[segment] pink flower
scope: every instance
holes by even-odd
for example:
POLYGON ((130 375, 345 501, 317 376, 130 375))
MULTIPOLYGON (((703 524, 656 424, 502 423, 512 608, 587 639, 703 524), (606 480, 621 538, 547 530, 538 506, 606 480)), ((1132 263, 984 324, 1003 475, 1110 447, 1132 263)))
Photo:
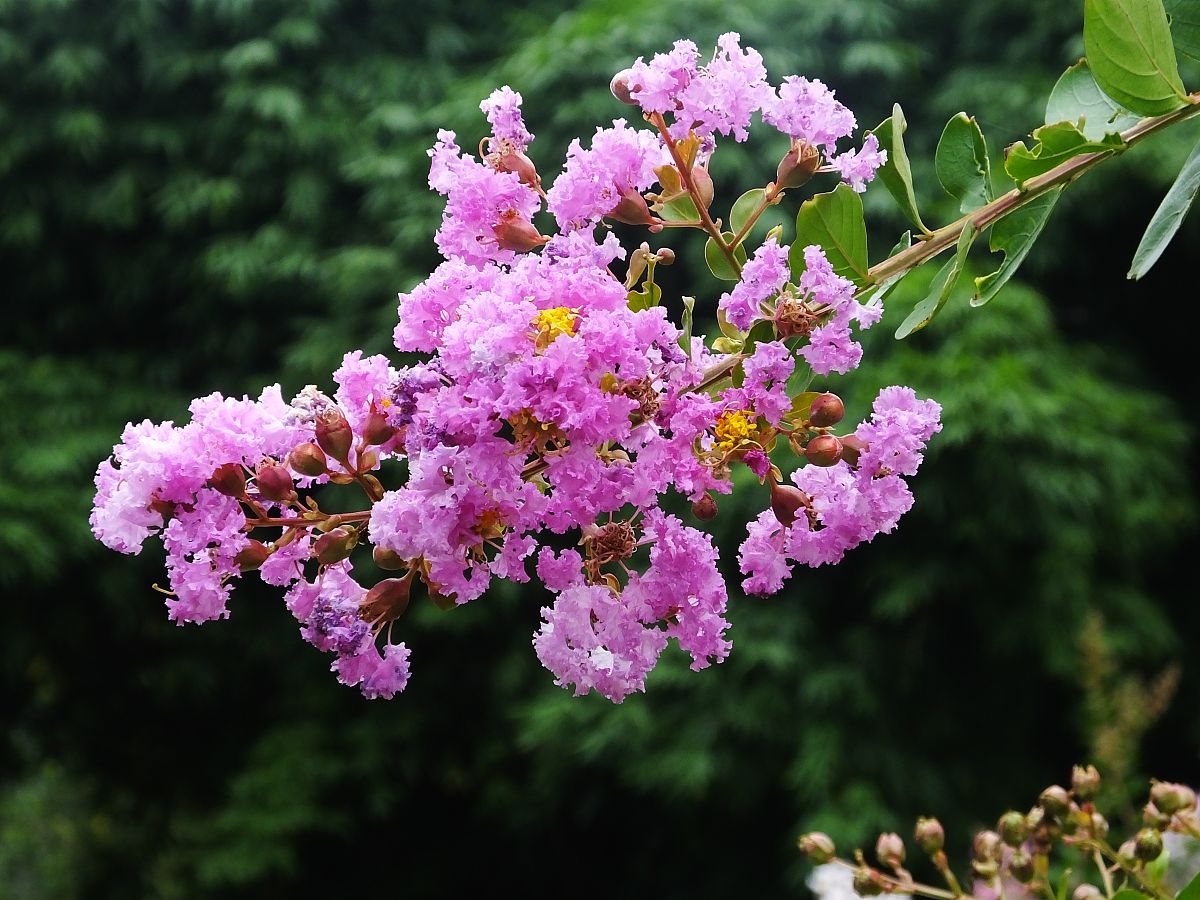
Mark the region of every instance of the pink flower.
POLYGON ((775 238, 771 237, 755 251, 754 256, 744 265, 741 279, 730 292, 725 293, 718 302, 718 308, 724 311, 731 324, 742 330, 748 330, 754 320, 762 318, 761 304, 779 292, 791 277, 788 262, 788 247, 779 245, 775 238))

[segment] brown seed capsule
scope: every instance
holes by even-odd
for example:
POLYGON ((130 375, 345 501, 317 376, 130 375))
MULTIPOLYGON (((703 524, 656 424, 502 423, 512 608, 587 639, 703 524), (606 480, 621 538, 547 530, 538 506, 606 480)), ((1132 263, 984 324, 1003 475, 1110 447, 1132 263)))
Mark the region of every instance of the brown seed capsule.
POLYGON ((1099 789, 1101 778, 1100 774, 1094 765, 1085 766, 1074 766, 1072 774, 1072 789, 1076 798, 1082 802, 1090 801, 1099 789))
POLYGON ((389 422, 385 414, 373 406, 363 426, 363 437, 369 445, 382 445, 396 435, 396 429, 389 422))
POLYGON ((316 442, 324 452, 339 462, 346 463, 354 438, 353 432, 343 413, 335 407, 329 407, 318 414, 315 427, 316 442))
POLYGON ((809 415, 809 421, 812 426, 819 428, 831 427, 842 420, 845 412, 842 400, 835 394, 826 392, 818 395, 811 403, 809 415))
POLYGON ((270 550, 261 542, 253 539, 235 556, 235 562, 239 567, 240 571, 245 572, 257 570, 270 555, 270 550))
POLYGON ((629 81, 633 72, 629 69, 625 69, 615 74, 610 83, 610 91, 617 100, 628 105, 638 105, 636 100, 631 97, 631 91, 639 89, 629 81))
POLYGON ((266 463, 258 467, 255 476, 255 482, 259 494, 266 500, 276 502, 289 502, 295 500, 297 496, 291 474, 284 467, 271 463, 266 463))
POLYGON ((812 832, 800 836, 797 843, 800 850, 805 854, 809 861, 819 865, 829 862, 836 854, 836 848, 829 835, 819 832, 812 832))
POLYGON ((235 463, 226 463, 216 468, 210 477, 209 484, 212 488, 223 495, 235 498, 245 497, 246 487, 246 480, 242 465, 235 463))
POLYGON ((379 545, 374 545, 372 553, 372 557, 375 565, 384 570, 391 571, 401 570, 407 566, 408 562, 398 554, 391 550, 379 545))
POLYGON ((675 252, 670 247, 665 247, 656 251, 655 255, 660 265, 669 266, 675 262, 676 256, 675 252))
POLYGON ((1144 862, 1149 862, 1158 858, 1163 853, 1163 842, 1161 834, 1153 828, 1143 828, 1134 836, 1135 846, 1135 856, 1144 862))
POLYGON ((917 820, 914 835, 915 839, 919 846, 928 854, 933 854, 941 851, 944 847, 945 835, 944 828, 936 818, 922 817, 917 820))
POLYGON ((902 865, 905 859, 905 845, 897 833, 884 833, 878 836, 875 850, 876 856, 880 862, 892 869, 897 869, 902 865))
POLYGON ((1194 791, 1186 785, 1162 782, 1156 782, 1152 787, 1150 795, 1151 802, 1163 813, 1170 816, 1183 811, 1194 809, 1197 803, 1194 791))
POLYGON ((834 435, 826 434, 820 434, 810 440, 805 447, 805 455, 808 461, 814 465, 825 467, 835 466, 842 456, 842 441, 834 435))
POLYGON ((349 526, 342 525, 335 528, 317 538, 313 545, 313 552, 319 563, 323 565, 330 565, 341 561, 349 557, 357 543, 358 536, 356 530, 349 526))
POLYGON ((368 591, 359 608, 359 617, 370 622, 390 622, 402 616, 408 607, 411 597, 412 576, 386 579, 378 583, 368 591))
POLYGON ((779 484, 772 480, 770 484, 770 498, 771 508, 778 521, 786 527, 792 525, 801 509, 806 509, 811 506, 811 497, 795 486, 779 484))
POLYGON ((1009 811, 1000 817, 996 829, 1004 843, 1012 847, 1017 847, 1024 841, 1027 835, 1026 817, 1018 811, 1009 811))
POLYGON ((1060 818, 1068 813, 1071 803, 1069 793, 1059 785, 1054 785, 1044 790, 1039 797, 1039 804, 1051 817, 1060 818))
POLYGON ((797 188, 808 182, 820 166, 820 153, 814 146, 805 142, 796 142, 779 163, 777 170, 775 183, 779 189, 797 188))
POLYGON ((303 442, 295 447, 288 455, 288 465, 299 474, 311 477, 317 477, 327 473, 327 460, 325 454, 318 445, 312 442, 303 442))
POLYGON ((632 187, 626 187, 621 193, 621 199, 607 215, 607 217, 621 223, 633 225, 651 225, 656 222, 649 210, 644 197, 632 187))
POLYGON ((709 521, 715 518, 718 512, 717 504, 714 498, 709 493, 705 493, 702 497, 692 503, 692 514, 698 519, 702 521, 709 521))
POLYGON ((854 434, 850 434, 841 437, 842 447, 842 458, 852 467, 857 467, 861 454, 867 450, 869 445, 854 434))
POLYGON ((489 156, 489 160, 496 170, 516 174, 521 183, 535 189, 541 184, 541 180, 532 161, 522 153, 514 149, 509 149, 504 152, 489 156))

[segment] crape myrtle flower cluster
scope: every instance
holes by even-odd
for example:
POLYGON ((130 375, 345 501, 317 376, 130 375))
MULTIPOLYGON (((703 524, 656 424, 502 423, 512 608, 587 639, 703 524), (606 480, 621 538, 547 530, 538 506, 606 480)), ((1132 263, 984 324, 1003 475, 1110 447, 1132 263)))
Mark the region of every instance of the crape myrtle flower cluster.
POLYGON ((735 468, 748 467, 761 487, 764 511, 751 525, 739 555, 745 590, 765 595, 779 590, 793 563, 820 566, 892 527, 913 502, 903 478, 916 472, 925 443, 938 428, 939 406, 900 386, 881 391, 869 421, 839 432, 844 406, 834 393, 807 391, 810 379, 856 368, 863 353, 852 329, 870 327, 880 316, 801 234, 803 268, 793 268, 779 228, 748 257, 741 246, 757 216, 818 173, 830 173, 860 192, 885 158, 873 136, 856 149, 837 150, 856 127, 855 118, 822 83, 792 76, 772 88, 759 55, 726 33, 706 65, 688 40, 615 76, 613 94, 642 113, 571 143, 561 172, 544 188, 521 111, 521 95, 504 86, 480 104, 492 129, 472 155, 444 130, 431 150, 430 187, 447 199, 436 242, 445 262, 399 300, 396 349, 428 357, 407 367, 353 350, 334 373, 332 394, 308 386, 289 402, 275 385, 255 400, 210 396, 194 401, 187 424, 131 424, 97 474, 92 530, 109 548, 135 554, 155 534, 166 548, 168 616, 179 623, 227 618, 232 587, 251 573, 280 588, 305 640, 333 657, 332 670, 368 697, 391 697, 408 683, 410 652, 396 626, 417 590, 446 609, 478 599, 496 578, 524 583, 535 577, 555 595, 533 637, 534 651, 559 684, 619 701, 638 690, 672 638, 701 670, 729 654, 727 592, 711 538, 696 525, 717 515, 715 495, 731 492, 735 468), (669 247, 622 249, 610 223, 644 226, 652 236, 674 227, 714 234, 734 285, 712 303, 723 327, 716 341, 691 336, 691 314, 679 325, 669 319, 653 274, 675 258, 669 247), (789 137, 789 149, 742 235, 723 234, 710 214, 714 191, 707 167, 721 137, 744 141, 755 117, 789 137), (334 513, 320 508, 332 484, 364 496, 365 509, 334 513), (691 500, 692 525, 660 507, 673 494, 691 500), (367 546, 381 576, 363 573, 367 546))

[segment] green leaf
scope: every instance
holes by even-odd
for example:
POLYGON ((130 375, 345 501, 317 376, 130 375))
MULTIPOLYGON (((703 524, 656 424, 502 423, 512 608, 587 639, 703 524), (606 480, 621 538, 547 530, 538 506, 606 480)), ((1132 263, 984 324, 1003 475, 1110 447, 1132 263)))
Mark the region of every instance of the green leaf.
POLYGON ((1161 0, 1084 0, 1084 46, 1089 65, 1097 83, 1103 91, 1123 106, 1144 116, 1161 115, 1185 105, 1186 93, 1179 75, 1167 17, 1161 0))
POLYGON ((683 308, 682 317, 682 333, 679 339, 680 346, 691 359, 694 318, 694 311, 695 297, 685 296, 682 299, 683 308))
POLYGON ((1048 172, 1067 160, 1084 154, 1112 152, 1124 149, 1125 143, 1119 134, 1108 134, 1097 141, 1088 140, 1075 124, 1064 121, 1053 124, 1041 126, 1033 132, 1033 147, 1027 148, 1023 142, 1017 142, 1009 148, 1005 161, 1005 169, 1022 189, 1028 180, 1048 172))
POLYGON ((975 119, 961 112, 950 119, 942 133, 935 154, 935 168, 939 180, 947 192, 960 201, 960 211, 965 214, 978 208, 992 199, 989 158, 986 143, 975 119))
POLYGON ((733 204, 729 217, 729 227, 735 234, 740 232, 743 227, 762 201, 766 190, 760 187, 746 192, 733 204))
POLYGON ((1044 194, 1002 218, 992 227, 989 243, 991 250, 1004 252, 1006 258, 995 272, 975 279, 976 293, 971 302, 971 306, 981 306, 989 302, 1012 276, 1026 256, 1042 230, 1061 194, 1063 187, 1058 187, 1044 194))
POLYGON ((969 222, 960 235, 955 254, 946 263, 933 281, 929 295, 917 304, 895 333, 896 340, 903 339, 928 325, 949 299, 961 275, 967 255, 978 233, 978 229, 969 222))
POLYGON ((1165 0, 1164 4, 1170 19, 1170 27, 1176 51, 1200 61, 1200 0, 1165 0))
MULTIPOLYGON (((735 281, 739 280, 739 274, 731 265, 728 259, 713 239, 709 238, 705 246, 704 255, 709 268, 713 275, 721 280, 735 281)), ((740 244, 734 249, 733 254, 739 264, 744 264, 747 258, 747 254, 744 245, 740 244)), ((723 237, 726 242, 731 241, 734 236, 732 232, 724 232, 723 237)))
POLYGON ((745 333, 729 322, 724 309, 718 308, 716 314, 716 318, 719 329, 726 338, 740 342, 744 339, 745 333))
POLYGON ((817 244, 822 248, 836 274, 846 277, 861 288, 869 284, 866 230, 861 197, 847 185, 841 183, 833 192, 816 195, 803 203, 797 215, 796 238, 789 253, 789 264, 795 281, 805 269, 803 250, 807 245, 817 244))
POLYGON ((906 151, 903 136, 907 128, 907 123, 900 105, 894 103, 892 115, 869 133, 877 137, 880 148, 887 151, 887 163, 876 172, 902 210, 923 233, 929 233, 929 229, 922 223, 918 210, 912 182, 911 166, 906 151))
POLYGON ((662 205, 661 209, 657 211, 658 216, 665 221, 678 222, 695 222, 699 220, 699 215, 694 202, 686 193, 662 205))
POLYGON ((627 301, 629 309, 635 312, 645 310, 659 305, 663 290, 656 284, 650 284, 640 291, 632 291, 627 294, 627 301))
POLYGON ((1086 60, 1081 60, 1065 71, 1053 88, 1047 104, 1045 119, 1046 125, 1066 121, 1075 123, 1088 140, 1099 140, 1109 133, 1120 132, 1136 124, 1141 117, 1124 108, 1102 91, 1092 75, 1086 60))
POLYGON ((1144 276, 1154 265, 1178 231, 1200 188, 1200 144, 1197 144, 1188 158, 1175 181, 1152 218, 1137 248, 1128 277, 1136 280, 1144 276))
POLYGON ((744 341, 743 352, 748 353, 752 352, 757 343, 775 341, 776 337, 774 323, 769 320, 758 320, 751 328, 744 341))
POLYGON ((1161 885, 1167 873, 1171 857, 1170 851, 1164 848, 1160 854, 1153 860, 1145 863, 1143 870, 1146 881, 1152 885, 1161 885))
POLYGON ((1177 896, 1175 900, 1200 900, 1200 875, 1198 875, 1189 882, 1177 896))
POLYGON ((1136 890, 1126 888, 1118 891, 1113 895, 1112 900, 1151 900, 1148 896, 1136 890))
POLYGON ((820 392, 812 391, 805 391, 798 394, 793 397, 790 410, 786 417, 799 421, 805 419, 809 415, 813 401, 820 395, 820 392))

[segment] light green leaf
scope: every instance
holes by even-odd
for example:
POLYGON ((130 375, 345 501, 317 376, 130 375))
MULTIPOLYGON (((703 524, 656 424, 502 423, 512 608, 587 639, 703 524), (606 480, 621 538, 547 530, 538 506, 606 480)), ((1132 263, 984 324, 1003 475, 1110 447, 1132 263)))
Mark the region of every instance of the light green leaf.
POLYGON ((1090 69, 1099 87, 1121 105, 1144 116, 1161 115, 1185 105, 1186 93, 1179 75, 1167 17, 1161 0, 1084 0, 1084 46, 1090 69))
POLYGON ((729 217, 729 227, 735 234, 740 232, 743 227, 762 201, 766 190, 761 187, 745 192, 732 206, 729 217))
MULTIPOLYGON (((728 259, 713 239, 709 238, 706 243, 704 253, 706 262, 713 275, 721 280, 735 281, 739 280, 739 274, 731 265, 728 259)), ((734 249, 733 254, 739 264, 745 264, 747 257, 744 245, 740 244, 734 249)), ((730 232, 724 232, 723 237, 726 242, 732 241, 734 235, 730 232)))
POLYGON ((661 209, 657 211, 658 216, 665 221, 678 222, 696 222, 700 218, 694 202, 689 195, 682 195, 662 205, 661 209))
POLYGON ((1005 161, 1005 169, 1021 188, 1029 180, 1050 171, 1062 163, 1074 157, 1091 153, 1114 152, 1124 149, 1125 144, 1119 134, 1108 134, 1097 141, 1088 140, 1074 123, 1065 121, 1042 126, 1033 132, 1033 147, 1027 148, 1023 142, 1017 142, 1009 148, 1005 161))
POLYGON ((1179 229, 1186 215, 1200 190, 1200 144, 1197 144, 1188 158, 1175 181, 1152 218, 1137 248, 1128 277, 1136 280, 1144 276, 1157 261, 1179 229))
POLYGON ((803 251, 806 246, 816 244, 821 247, 835 272, 862 287, 869 283, 866 231, 861 197, 847 185, 841 183, 833 192, 816 195, 803 203, 797 215, 796 238, 789 253, 789 262, 794 281, 798 280, 805 268, 803 251))
POLYGON ((627 301, 629 309, 635 312, 645 310, 659 305, 663 290, 656 284, 651 284, 638 291, 632 291, 627 294, 627 301))
POLYGON ((805 391, 794 396, 792 400, 790 411, 786 414, 788 418, 798 421, 802 421, 807 418, 811 410, 812 403, 820 394, 820 392, 812 391, 805 391))
POLYGON ((887 163, 877 171, 877 175, 895 199, 901 209, 924 234, 930 232, 922 222, 918 210, 912 182, 911 166, 906 152, 903 136, 907 128, 907 123, 900 105, 894 103, 892 115, 869 133, 877 137, 881 149, 887 150, 887 163))
POLYGON ((1170 19, 1170 26, 1176 51, 1200 61, 1200 0, 1165 0, 1164 4, 1170 19))
POLYGON ((960 201, 960 211, 965 214, 978 208, 992 199, 989 158, 986 143, 975 119, 961 112, 950 119, 942 133, 935 154, 935 168, 939 180, 947 192, 960 201))
POLYGON ((1198 875, 1189 882, 1177 896, 1175 900, 1200 900, 1200 875, 1198 875))
POLYGON ((1113 895, 1112 900, 1151 900, 1148 896, 1138 891, 1129 888, 1125 888, 1118 891, 1113 895))
POLYGON ((683 308, 682 317, 682 333, 679 339, 680 346, 690 359, 691 358, 694 321, 694 313, 695 297, 685 296, 682 299, 683 308))
POLYGON ((967 255, 978 233, 978 229, 969 222, 960 235, 955 254, 946 263, 933 281, 929 295, 917 304, 895 333, 896 340, 903 339, 928 325, 949 299, 961 275, 967 255))
POLYGON ((1062 188, 1058 187, 1038 197, 1024 206, 1007 215, 992 226, 989 244, 992 251, 1002 251, 1005 255, 1004 261, 995 272, 975 279, 976 293, 971 302, 971 306, 982 306, 991 300, 1013 275, 1032 247, 1045 225, 1062 192, 1062 188))
POLYGON ((1052 90, 1047 105, 1045 120, 1046 125, 1066 121, 1075 123, 1088 140, 1099 140, 1109 133, 1120 132, 1136 124, 1142 118, 1121 106, 1101 90, 1091 73, 1086 60, 1081 60, 1065 71, 1052 90))

